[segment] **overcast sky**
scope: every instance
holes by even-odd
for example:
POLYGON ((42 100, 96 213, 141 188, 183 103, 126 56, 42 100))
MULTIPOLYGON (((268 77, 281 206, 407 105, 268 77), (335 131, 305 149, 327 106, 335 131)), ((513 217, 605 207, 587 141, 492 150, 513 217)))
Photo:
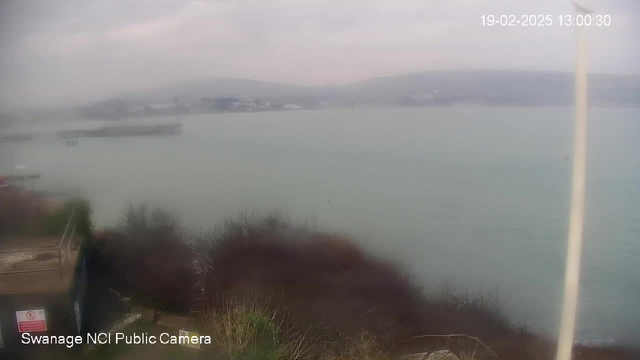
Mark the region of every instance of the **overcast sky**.
MULTIPOLYGON (((0 106, 72 104, 107 97, 121 92, 146 88, 179 80, 206 77, 238 77, 307 85, 340 85, 372 77, 422 71, 467 69, 507 69, 573 71, 575 29, 559 27, 557 15, 575 14, 569 0, 211 0, 206 1, 152 0, 0 0, 0 106), (482 27, 481 14, 553 15, 555 24, 548 28, 520 28, 482 27)), ((590 28, 590 72, 640 74, 640 0, 590 0, 597 14, 611 15, 611 27, 590 28)))

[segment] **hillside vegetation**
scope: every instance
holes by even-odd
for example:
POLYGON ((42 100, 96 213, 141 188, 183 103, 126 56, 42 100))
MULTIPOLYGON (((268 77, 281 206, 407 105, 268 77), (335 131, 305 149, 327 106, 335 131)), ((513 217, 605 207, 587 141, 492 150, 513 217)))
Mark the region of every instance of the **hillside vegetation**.
MULTIPOLYGON (((457 293, 445 288, 436 293, 425 292, 401 267, 365 252, 351 240, 341 235, 296 225, 278 216, 254 217, 243 215, 228 221, 208 233, 194 235, 183 230, 175 217, 158 210, 131 207, 127 212, 121 224, 100 234, 97 238, 95 252, 98 263, 95 274, 117 290, 148 306, 186 314, 195 307, 193 285, 199 281, 205 288, 206 306, 197 318, 202 332, 213 335, 215 345, 209 351, 223 359, 386 359, 396 355, 447 348, 466 358, 534 360, 554 359, 555 343, 512 324, 501 313, 497 292, 479 294, 457 293)), ((576 346, 574 359, 638 359, 639 352, 625 348, 576 346)))

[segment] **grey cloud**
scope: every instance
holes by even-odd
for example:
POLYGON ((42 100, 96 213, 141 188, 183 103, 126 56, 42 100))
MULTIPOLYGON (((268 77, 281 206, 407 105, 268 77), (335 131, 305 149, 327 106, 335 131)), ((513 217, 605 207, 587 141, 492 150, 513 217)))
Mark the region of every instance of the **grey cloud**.
MULTIPOLYGON (((505 0, 309 0, 305 1, 283 0, 262 1, 251 0, 194 1, 162 0, 6 1, 2 4, 1 27, 0 79, 2 83, 0 104, 50 104, 79 102, 183 79, 202 77, 230 76, 313 85, 340 84, 375 76, 443 69, 518 69, 571 71, 573 64, 573 28, 483 28, 480 24, 481 14, 572 14, 570 1, 547 0, 527 1, 505 0)), ((639 33, 640 7, 635 0, 592 0, 592 7, 601 13, 612 15, 613 25, 609 28, 591 29, 591 69, 598 72, 638 73, 640 46, 635 34, 639 33)))

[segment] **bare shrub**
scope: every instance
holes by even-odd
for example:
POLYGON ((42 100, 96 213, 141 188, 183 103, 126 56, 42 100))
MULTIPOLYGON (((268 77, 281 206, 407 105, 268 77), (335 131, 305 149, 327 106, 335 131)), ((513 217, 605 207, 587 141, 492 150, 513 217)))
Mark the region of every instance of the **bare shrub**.
POLYGON ((289 316, 295 327, 302 328, 306 324, 314 324, 314 332, 319 333, 323 340, 338 343, 345 342, 345 334, 357 334, 365 331, 388 345, 418 330, 424 317, 423 298, 419 289, 411 283, 410 278, 393 265, 372 257, 348 239, 337 234, 317 232, 304 227, 294 226, 278 217, 270 216, 262 219, 242 217, 227 222, 210 235, 210 250, 208 254, 207 265, 211 270, 206 279, 206 286, 209 303, 215 306, 221 298, 232 297, 245 291, 248 286, 255 286, 267 296, 272 297, 289 316))
POLYGON ((193 267, 194 254, 185 242, 185 236, 180 228, 177 218, 169 213, 156 209, 150 211, 146 206, 135 207, 131 205, 124 214, 121 224, 102 233, 95 242, 98 265, 95 270, 108 285, 126 294, 135 296, 138 301, 146 305, 168 310, 183 312, 188 310, 193 293, 193 286, 197 280, 193 267))

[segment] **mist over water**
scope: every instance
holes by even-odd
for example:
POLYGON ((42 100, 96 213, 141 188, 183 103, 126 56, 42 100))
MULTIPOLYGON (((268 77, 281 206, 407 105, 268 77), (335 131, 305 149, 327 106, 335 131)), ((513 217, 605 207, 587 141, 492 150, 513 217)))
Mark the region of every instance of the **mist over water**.
MULTIPOLYGON (((11 151, 12 166, 21 165, 28 171, 41 173, 43 178, 32 186, 55 192, 79 191, 93 202, 96 222, 101 226, 116 223, 124 206, 143 202, 172 209, 192 230, 204 230, 242 211, 277 211, 297 221, 311 221, 321 228, 350 234, 370 249, 401 262, 432 290, 443 281, 452 281, 459 289, 488 290, 498 286, 508 315, 514 322, 555 337, 560 315, 569 202, 573 111, 569 108, 395 108, 195 115, 178 119, 184 127, 181 136, 81 138, 75 148, 54 137, 3 146, 3 151, 11 151)), ((577 328, 577 340, 634 343, 640 336, 640 285, 640 252, 640 168, 637 161, 640 154, 640 111, 636 109, 592 109, 590 113, 586 222, 581 294, 577 328)), ((141 123, 168 122, 176 119, 141 119, 141 123)))

